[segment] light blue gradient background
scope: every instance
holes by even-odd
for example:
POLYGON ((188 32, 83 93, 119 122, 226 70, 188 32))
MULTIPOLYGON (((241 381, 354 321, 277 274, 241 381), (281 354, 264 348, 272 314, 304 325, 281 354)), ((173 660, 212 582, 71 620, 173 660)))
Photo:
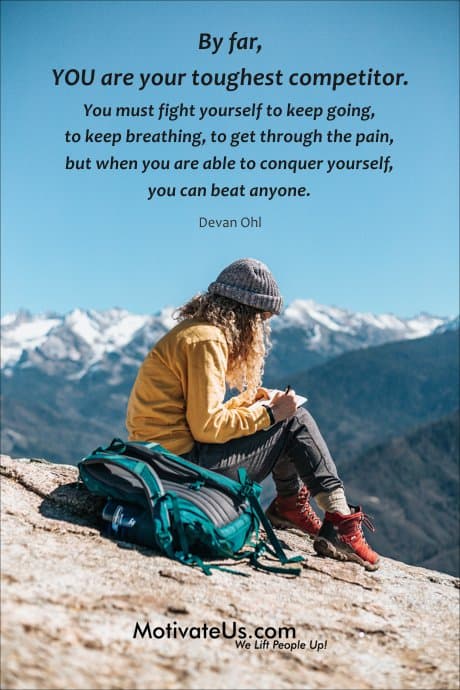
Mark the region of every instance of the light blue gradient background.
MULTIPOLYGON (((166 305, 177 305, 206 286, 227 263, 244 255, 266 261, 278 280, 286 302, 303 297, 360 311, 393 312, 404 317, 423 311, 449 316, 458 313, 458 145, 457 2, 111 2, 2 2, 2 211, 3 313, 24 307, 34 311, 121 307, 137 312, 153 312, 166 305), (336 122, 274 119, 264 123, 276 130, 296 131, 337 127, 349 131, 362 129, 390 131, 397 142, 391 147, 380 145, 304 148, 298 145, 193 148, 189 145, 97 146, 68 145, 64 141, 64 130, 158 130, 171 124, 153 119, 92 119, 83 117, 83 103, 102 105, 157 104, 162 101, 207 104, 295 103, 299 105, 373 105, 376 115, 373 121, 340 120, 336 122), (357 71, 370 68, 406 73, 410 85, 402 88, 339 88, 335 93, 327 88, 244 88, 231 92, 214 87, 171 89, 124 87, 54 87, 52 68, 95 68, 97 72, 186 71, 234 71, 244 66, 253 71, 357 71), (392 174, 259 173, 246 175, 227 173, 181 175, 162 173, 64 171, 65 155, 101 157, 110 155, 131 158, 242 156, 253 158, 372 158, 391 153, 395 168, 392 174), (146 187, 157 184, 205 184, 213 179, 219 184, 303 185, 311 191, 309 199, 169 199, 147 202, 146 187), (226 37, 233 31, 259 37, 264 49, 257 55, 248 52, 214 55, 197 49, 200 31, 226 37), (263 230, 198 230, 198 217, 263 216, 263 230)), ((171 125, 184 130, 258 130, 263 125, 243 118, 201 123, 187 118, 171 125)))

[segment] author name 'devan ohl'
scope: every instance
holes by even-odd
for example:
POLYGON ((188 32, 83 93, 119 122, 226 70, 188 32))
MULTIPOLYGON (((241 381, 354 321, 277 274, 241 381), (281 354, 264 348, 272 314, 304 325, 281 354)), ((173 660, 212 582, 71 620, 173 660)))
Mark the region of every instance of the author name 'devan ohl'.
POLYGON ((210 218, 202 216, 199 219, 199 228, 203 229, 208 228, 237 228, 262 229, 262 216, 245 216, 238 218, 210 218))

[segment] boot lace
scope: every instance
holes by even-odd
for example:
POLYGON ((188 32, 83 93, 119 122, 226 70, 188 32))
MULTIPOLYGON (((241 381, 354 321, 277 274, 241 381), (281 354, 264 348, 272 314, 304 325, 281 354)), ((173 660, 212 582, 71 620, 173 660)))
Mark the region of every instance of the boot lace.
POLYGON ((372 516, 370 516, 364 513, 362 513, 361 522, 364 526, 370 530, 370 531, 375 532, 375 527, 372 521, 372 516))
POLYGON ((363 526, 375 533, 375 527, 372 521, 370 516, 362 512, 361 512, 359 520, 355 524, 353 529, 351 530, 349 538, 353 541, 357 539, 364 545, 370 548, 369 544, 367 542, 363 532, 363 526))
POLYGON ((310 521, 314 524, 319 527, 321 526, 321 522, 309 502, 310 494, 309 490, 304 486, 298 491, 296 506, 300 512, 305 514, 305 519, 310 521))

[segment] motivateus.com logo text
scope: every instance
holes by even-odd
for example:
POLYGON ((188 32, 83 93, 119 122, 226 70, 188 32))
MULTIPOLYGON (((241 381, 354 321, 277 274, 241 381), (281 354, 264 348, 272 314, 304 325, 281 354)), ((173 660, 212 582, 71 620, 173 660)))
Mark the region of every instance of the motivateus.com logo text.
MULTIPOLYGON (((296 630, 294 626, 256 626, 250 631, 245 626, 239 625, 234 621, 229 622, 223 621, 217 625, 210 625, 205 622, 198 626, 181 626, 175 621, 166 625, 152 626, 149 621, 142 625, 136 622, 132 638, 145 638, 158 640, 165 639, 198 639, 202 640, 223 638, 233 640, 237 648, 246 649, 282 649, 292 651, 296 649, 306 650, 307 642, 296 640, 296 630)), ((309 649, 320 651, 327 648, 327 641, 310 640, 309 649)))
POLYGON ((283 626, 279 627, 267 626, 256 626, 252 631, 248 631, 246 626, 237 625, 235 621, 228 622, 224 621, 217 625, 210 625, 205 622, 201 625, 197 626, 181 626, 175 621, 162 626, 151 626, 150 622, 145 623, 143 627, 139 622, 136 622, 133 634, 134 639, 138 637, 153 639, 217 639, 221 638, 230 639, 239 639, 244 640, 248 638, 265 639, 296 639, 296 628, 292 626, 283 626))

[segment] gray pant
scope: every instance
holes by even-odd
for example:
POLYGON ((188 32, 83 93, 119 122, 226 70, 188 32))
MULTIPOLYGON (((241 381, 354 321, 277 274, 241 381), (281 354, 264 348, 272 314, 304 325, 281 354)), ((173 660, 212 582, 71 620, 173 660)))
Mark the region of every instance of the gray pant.
POLYGON ((294 416, 269 428, 250 435, 219 444, 206 444, 195 442, 194 448, 182 457, 203 467, 223 474, 236 480, 239 467, 245 467, 250 478, 259 483, 272 472, 278 495, 290 495, 297 492, 300 485, 299 478, 309 489, 313 496, 320 492, 329 492, 344 486, 338 476, 336 467, 325 442, 313 418, 307 410, 300 407, 294 416))

